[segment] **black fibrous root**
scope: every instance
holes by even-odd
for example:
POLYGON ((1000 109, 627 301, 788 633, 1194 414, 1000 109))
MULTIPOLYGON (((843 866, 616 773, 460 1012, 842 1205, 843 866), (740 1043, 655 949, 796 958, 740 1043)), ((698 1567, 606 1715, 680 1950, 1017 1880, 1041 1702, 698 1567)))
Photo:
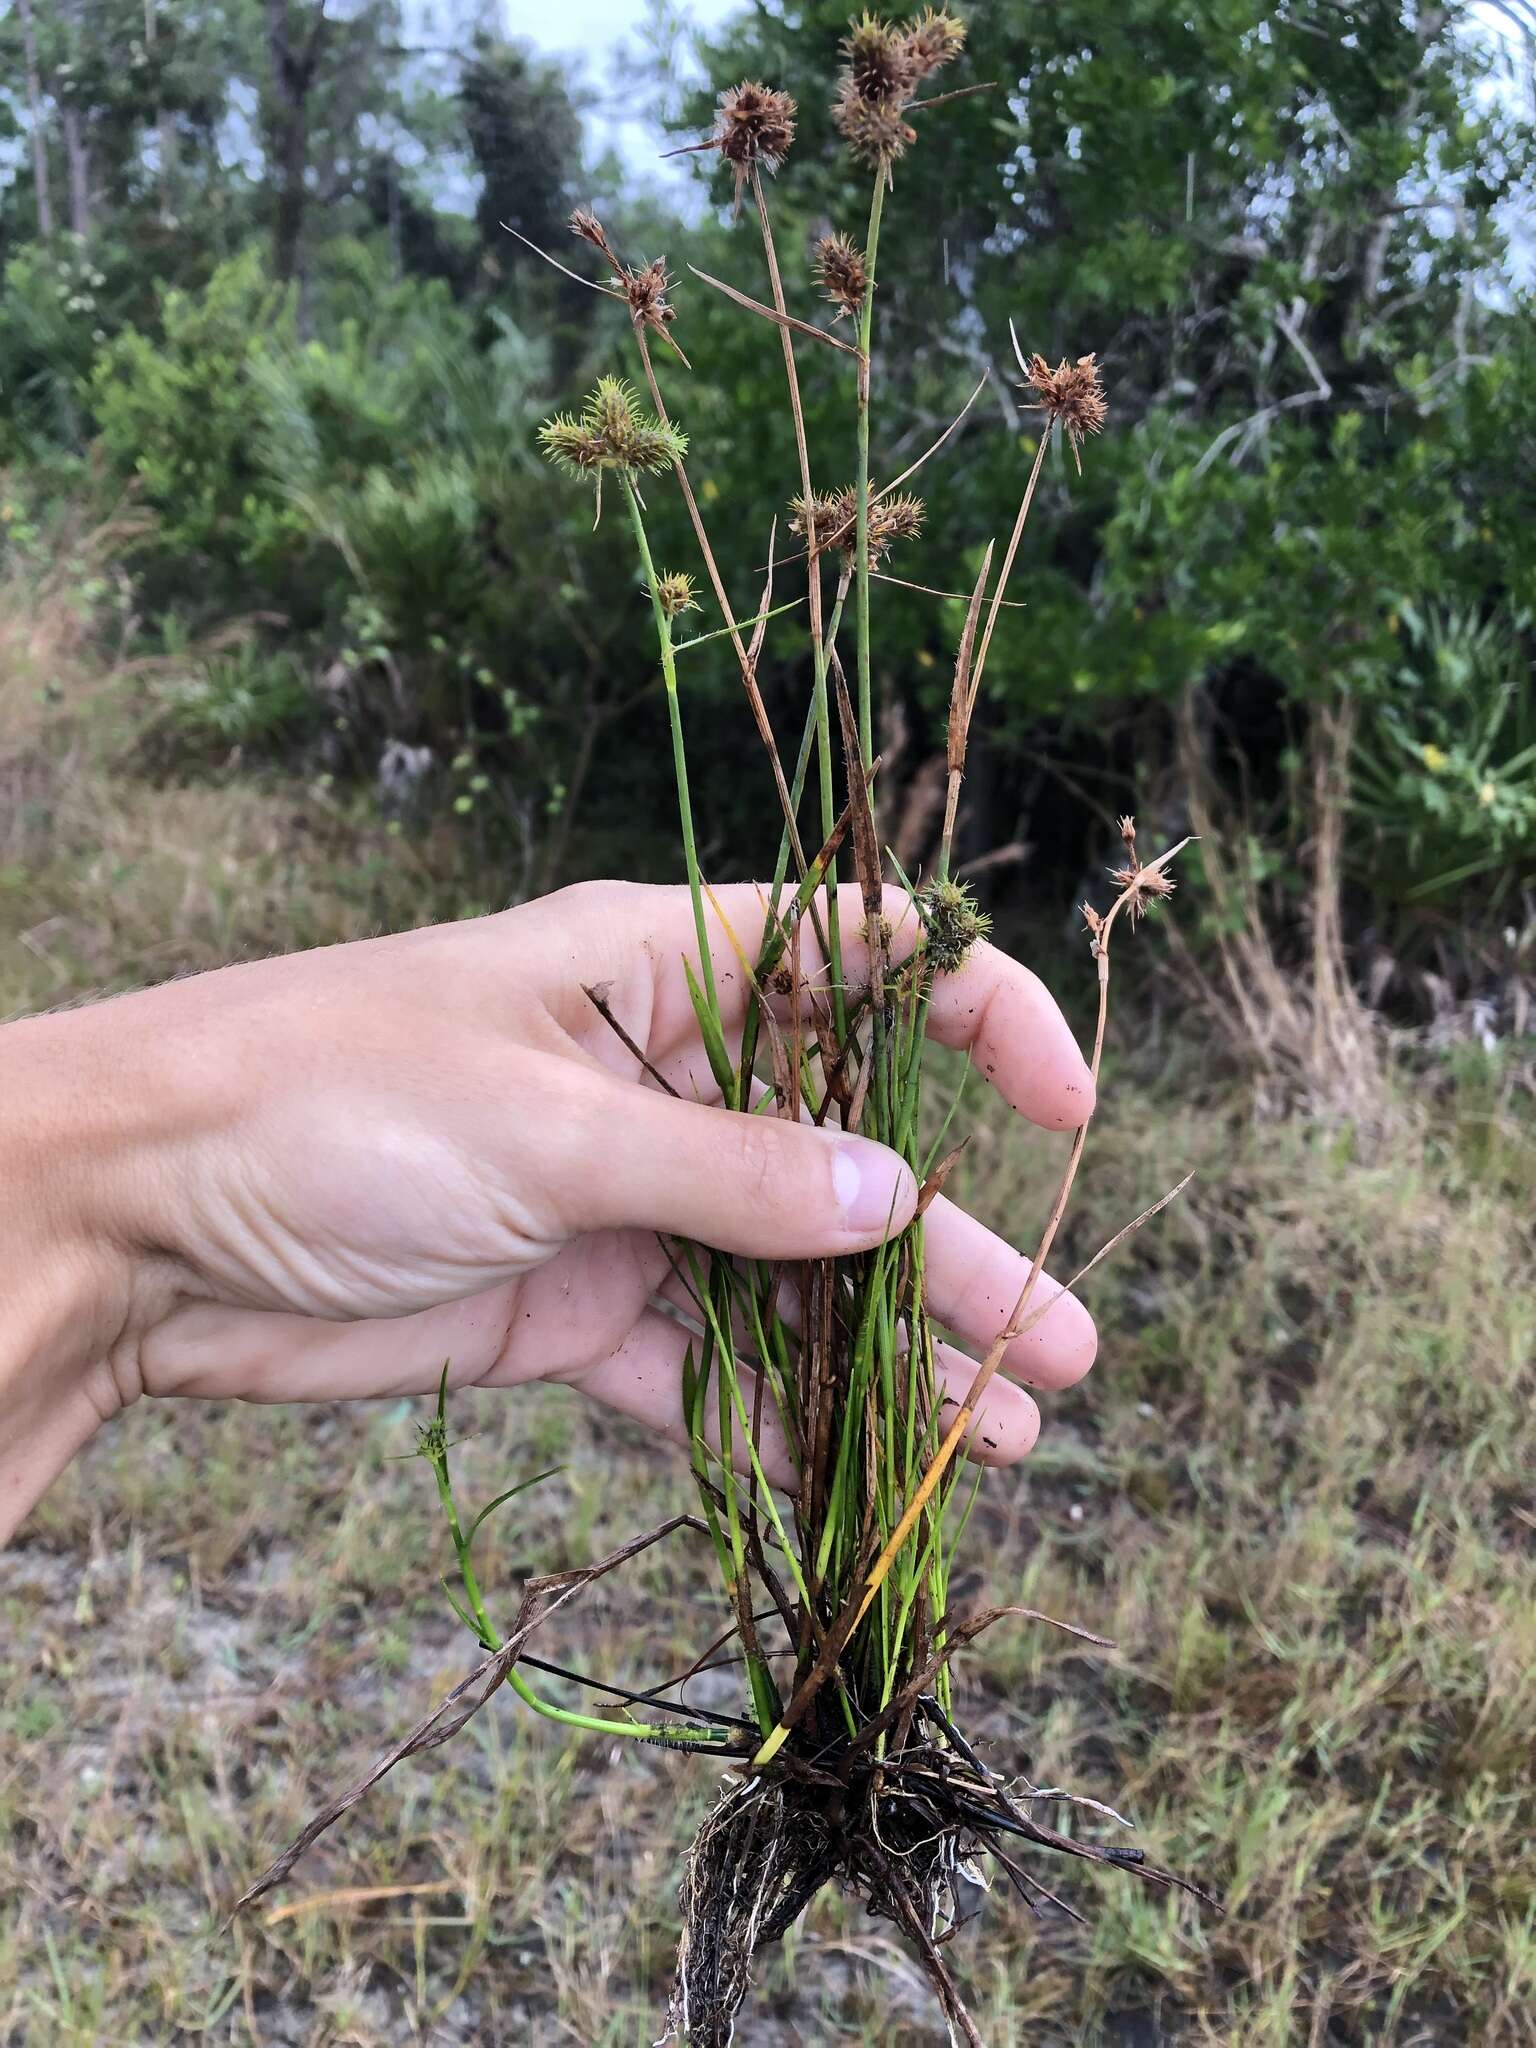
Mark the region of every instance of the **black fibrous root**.
MULTIPOLYGON (((962 1884, 985 1888, 979 1860, 988 1855, 1034 1911, 1048 1904, 1080 1917, 1010 1853, 1022 1844, 1128 1869, 1151 1884, 1182 1889, 1211 1904, 1195 1885, 1149 1862, 1141 1849, 1073 1839, 1032 1816, 978 1756, 932 1697, 923 1698, 920 1723, 900 1750, 880 1758, 846 1739, 815 1751, 801 1743, 725 1790, 695 1837, 680 1886, 681 1932, 668 2016, 669 2038, 693 2048, 730 2048, 758 1954, 784 1936, 827 1883, 864 1899, 869 1914, 891 1920, 916 1948, 955 2040, 985 2048, 943 1952, 964 1918, 962 1884)), ((1031 1804, 1070 1796, 1028 1788, 1023 1795, 1031 1804)))

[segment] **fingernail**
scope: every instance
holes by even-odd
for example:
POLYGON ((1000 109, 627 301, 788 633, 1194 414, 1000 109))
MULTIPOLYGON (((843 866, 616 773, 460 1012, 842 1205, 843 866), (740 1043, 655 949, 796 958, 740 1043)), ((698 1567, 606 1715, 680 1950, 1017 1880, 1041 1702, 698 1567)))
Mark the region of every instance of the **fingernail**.
POLYGON ((834 1145, 833 1182, 835 1197, 848 1233, 877 1243, 906 1223, 916 1203, 916 1182, 903 1160, 883 1145, 853 1136, 838 1137, 834 1145))

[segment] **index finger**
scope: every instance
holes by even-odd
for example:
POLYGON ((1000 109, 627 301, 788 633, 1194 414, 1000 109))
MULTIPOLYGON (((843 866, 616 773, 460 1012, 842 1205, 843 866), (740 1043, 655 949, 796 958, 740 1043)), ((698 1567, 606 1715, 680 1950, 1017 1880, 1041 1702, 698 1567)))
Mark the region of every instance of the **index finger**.
MULTIPOLYGON (((959 969, 936 978, 929 1003, 927 1033, 937 1043, 970 1053, 977 1067, 1011 1109, 1049 1131, 1078 1129, 1092 1113, 1096 1096, 1092 1076, 1062 1011, 1037 975, 991 943, 978 940, 959 969)), ((917 919, 905 891, 889 886, 885 892, 886 914, 892 926, 892 957, 898 961, 911 951, 917 939, 917 919)), ((868 973, 868 947, 864 938, 862 903, 856 890, 840 890, 840 910, 851 896, 858 906, 857 921, 843 939, 845 974, 851 982, 868 973)))
MULTIPOLYGON (((979 1069, 1010 1107, 1046 1130, 1077 1129, 1093 1111, 1095 1092, 1090 1071, 1061 1010, 1036 974, 990 943, 978 941, 960 969, 936 979, 929 1004, 927 1034, 938 1043, 970 1053, 979 1069)), ((632 888, 617 900, 633 914, 625 939, 631 962, 642 933, 656 974, 648 1044, 653 1056, 669 1055, 696 1040, 697 1031, 682 974, 670 971, 683 953, 693 957, 696 946, 689 896, 683 888, 632 888)), ((706 914, 726 1029, 738 1026, 749 986, 737 949, 752 959, 763 929, 770 892, 760 884, 734 883, 713 892, 706 914)), ((869 959, 862 894, 856 884, 845 884, 837 891, 844 981, 852 989, 868 979, 869 959)), ((922 929, 907 891, 887 884, 883 907, 891 928, 890 957, 898 963, 913 951, 922 929)), ((826 987, 826 968, 809 919, 800 924, 801 972, 812 989, 826 987)))

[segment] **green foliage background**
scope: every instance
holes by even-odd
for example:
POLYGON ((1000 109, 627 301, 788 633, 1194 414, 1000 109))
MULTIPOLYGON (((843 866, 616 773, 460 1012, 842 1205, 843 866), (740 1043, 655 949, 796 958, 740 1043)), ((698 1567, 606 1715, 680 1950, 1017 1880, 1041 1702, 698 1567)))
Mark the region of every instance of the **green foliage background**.
MULTIPOLYGON (((921 141, 899 166, 881 256, 876 470, 893 474, 938 435, 985 372, 989 383, 957 437, 923 473, 928 534, 894 572, 947 592, 969 587, 987 537, 1006 531, 1036 436, 1009 347, 1100 356, 1112 417, 1079 482, 1053 457, 1026 547, 1022 607, 1005 613, 991 661, 964 850, 1024 842, 1030 858, 997 874, 1005 901, 1063 903, 1100 856, 1108 814, 1139 805, 1179 821, 1178 721, 1189 710, 1266 875, 1293 874, 1313 831, 1303 763, 1312 718, 1351 697, 1359 714, 1347 845, 1351 929, 1458 972, 1470 983, 1528 943, 1536 816, 1531 685, 1536 376, 1530 297, 1536 128, 1520 50, 1467 7, 1295 0, 994 1, 972 9, 961 81, 991 88, 920 116, 921 141)), ((620 309, 537 259, 502 222, 591 279, 594 254, 565 233, 572 204, 594 202, 626 257, 670 256, 689 362, 662 367, 737 610, 749 611, 796 476, 775 335, 694 280, 684 262, 758 292, 760 259, 713 156, 696 155, 674 219, 584 135, 573 82, 466 5, 428 45, 395 0, 79 0, 58 9, 32 4, 0 24, 12 174, 0 205, 0 437, 11 551, 46 550, 52 514, 87 495, 105 515, 126 491, 155 517, 133 563, 138 650, 189 652, 202 682, 176 699, 202 769, 221 729, 368 790, 389 747, 418 749, 410 816, 461 820, 486 868, 486 899, 607 866, 670 873, 671 816, 642 606, 619 534, 541 472, 532 447, 537 420, 633 358, 620 309)), ((707 87, 679 88, 660 32, 634 98, 668 111, 679 146, 708 132, 714 91, 743 75, 785 86, 800 104, 799 140, 772 193, 793 298, 818 319, 804 254, 829 225, 860 234, 866 182, 837 145, 827 102, 846 14, 841 0, 761 0, 701 52, 707 87)), ((692 669, 706 855, 713 873, 751 872, 772 838, 772 801, 724 648, 692 669)), ((890 585, 880 590, 892 796, 938 742, 958 606, 890 585)), ((802 351, 817 478, 834 487, 852 471, 851 424, 828 352, 802 351)), ((793 619, 770 632, 763 684, 787 731, 808 686, 793 619)), ((652 509, 667 566, 698 569, 669 484, 652 509)))

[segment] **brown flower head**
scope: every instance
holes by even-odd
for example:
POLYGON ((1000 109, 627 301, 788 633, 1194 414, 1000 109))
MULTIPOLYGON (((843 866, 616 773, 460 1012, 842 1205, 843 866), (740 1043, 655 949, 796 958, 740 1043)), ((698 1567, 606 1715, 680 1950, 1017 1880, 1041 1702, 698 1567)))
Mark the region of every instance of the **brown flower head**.
POLYGON ((658 579, 657 597, 663 611, 669 619, 674 619, 686 611, 699 609, 693 577, 685 572, 670 572, 658 579))
MULTIPOLYGON (((837 547, 849 567, 856 561, 857 495, 851 486, 834 492, 816 494, 810 502, 809 517, 803 497, 791 501, 791 530, 820 548, 837 547)), ((919 536, 925 511, 921 499, 905 494, 899 497, 871 499, 868 510, 867 549, 870 566, 877 565, 897 542, 919 536)))
POLYGON ((867 13, 853 24, 842 45, 845 61, 832 111, 835 124, 859 160, 885 170, 916 140, 916 131, 902 118, 920 81, 956 56, 966 39, 963 24, 946 12, 930 7, 918 21, 904 29, 867 13))
POLYGON ((1107 415, 1107 406, 1098 375, 1095 355, 1091 353, 1070 364, 1065 358, 1053 369, 1042 355, 1034 353, 1026 366, 1026 385, 1039 395, 1031 408, 1046 411, 1049 425, 1061 424, 1067 437, 1080 473, 1080 448, 1085 435, 1100 433, 1107 415))
POLYGON ((832 109, 834 122, 856 159, 872 167, 888 166, 900 158, 917 139, 915 130, 901 118, 899 103, 865 96, 858 91, 851 77, 846 74, 832 109))
POLYGON ((856 515, 856 500, 853 491, 847 488, 834 493, 815 493, 809 501, 799 495, 791 501, 791 531, 817 548, 835 544, 851 549, 853 528, 856 515))
POLYGON ((923 79, 953 60, 963 48, 966 35, 965 25, 946 11, 929 7, 921 18, 904 33, 903 46, 907 61, 915 78, 923 79))
POLYGON ((672 283, 664 257, 642 266, 622 267, 619 272, 618 281, 635 325, 642 327, 650 327, 663 334, 677 315, 666 297, 672 283))
POLYGON ((725 90, 719 98, 715 131, 706 147, 715 147, 733 168, 738 194, 755 164, 775 172, 787 155, 795 137, 796 103, 788 94, 749 80, 725 90))
POLYGON ((1171 896, 1176 885, 1162 869, 1154 865, 1145 866, 1131 865, 1110 870, 1111 878, 1125 897, 1127 910, 1133 925, 1143 916, 1150 901, 1171 896))
POLYGON ((829 233, 818 240, 813 249, 813 262, 818 282, 826 299, 838 308, 837 319, 845 314, 857 316, 862 312, 868 281, 863 253, 848 235, 840 233, 829 233))

